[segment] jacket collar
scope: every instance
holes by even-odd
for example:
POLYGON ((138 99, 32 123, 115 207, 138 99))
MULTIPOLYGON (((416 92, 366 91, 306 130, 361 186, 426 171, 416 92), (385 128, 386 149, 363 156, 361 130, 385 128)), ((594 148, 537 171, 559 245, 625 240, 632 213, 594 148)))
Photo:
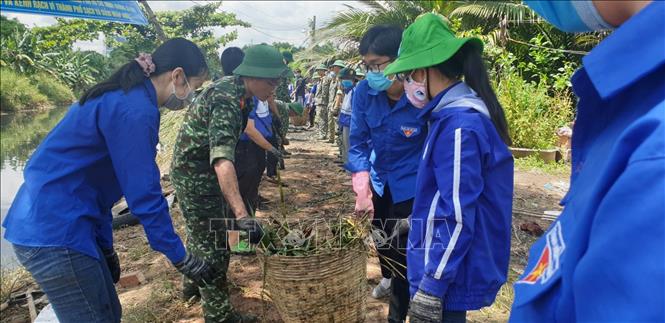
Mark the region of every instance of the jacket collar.
POLYGON ((468 85, 461 81, 459 81, 440 93, 430 101, 420 113, 418 117, 422 119, 428 119, 435 116, 440 111, 447 108, 466 107, 476 110, 489 118, 490 116, 485 104, 482 100, 468 85))
POLYGON ((592 50, 583 60, 583 65, 591 81, 601 98, 605 99, 632 84, 644 76, 655 70, 665 62, 665 20, 663 15, 665 11, 665 2, 654 1, 622 25, 592 50))

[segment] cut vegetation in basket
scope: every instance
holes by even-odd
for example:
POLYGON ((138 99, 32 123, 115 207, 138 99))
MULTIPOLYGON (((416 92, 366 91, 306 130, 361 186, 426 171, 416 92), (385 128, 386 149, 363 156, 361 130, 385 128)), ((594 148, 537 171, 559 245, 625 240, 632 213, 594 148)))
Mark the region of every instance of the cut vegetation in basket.
POLYGON ((365 219, 341 217, 333 220, 314 219, 290 223, 273 219, 266 227, 266 234, 259 247, 259 259, 263 267, 264 287, 285 322, 361 322, 365 321, 367 287, 366 278, 367 254, 366 241, 368 236, 369 222, 365 219))

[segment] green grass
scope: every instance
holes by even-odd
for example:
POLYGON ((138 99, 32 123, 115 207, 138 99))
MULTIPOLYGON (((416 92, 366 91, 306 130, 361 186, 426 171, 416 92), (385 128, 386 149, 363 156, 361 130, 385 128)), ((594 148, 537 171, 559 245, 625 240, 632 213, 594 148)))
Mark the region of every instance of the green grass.
POLYGON ((140 259, 144 256, 152 251, 150 247, 146 241, 142 241, 140 242, 128 249, 128 256, 130 260, 134 262, 139 260, 140 259))
POLYGON ((59 82, 57 79, 50 75, 44 74, 36 74, 31 77, 32 83, 36 86, 40 93, 44 94, 49 100, 51 104, 60 106, 61 105, 67 105, 71 104, 74 100, 74 95, 72 91, 65 85, 59 82))
POLYGON ((162 113, 159 133, 161 149, 157 156, 157 164, 162 172, 168 172, 169 170, 173 153, 175 142, 183 120, 185 115, 186 110, 184 109, 180 111, 163 111, 162 113))
POLYGON ((0 69, 0 110, 4 112, 13 112, 25 110, 32 110, 42 108, 50 104, 46 95, 42 94, 31 82, 29 78, 23 75, 18 74, 8 68, 0 69))
POLYGON ((533 155, 528 157, 520 158, 515 158, 515 169, 523 171, 532 171, 541 172, 546 174, 557 175, 565 175, 570 173, 570 165, 562 162, 556 162, 552 163, 548 162, 545 162, 537 156, 533 155))

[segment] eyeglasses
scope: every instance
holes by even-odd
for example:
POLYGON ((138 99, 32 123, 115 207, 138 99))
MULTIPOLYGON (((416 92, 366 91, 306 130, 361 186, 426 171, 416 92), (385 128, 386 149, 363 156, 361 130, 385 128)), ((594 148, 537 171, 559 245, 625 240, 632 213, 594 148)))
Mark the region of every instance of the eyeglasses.
POLYGON ((412 71, 408 71, 399 73, 396 74, 397 81, 398 80, 402 82, 406 81, 408 79, 412 79, 412 76, 415 71, 416 70, 410 70, 412 71))
POLYGON ((366 72, 381 72, 383 69, 381 67, 393 61, 393 59, 390 59, 386 61, 381 63, 373 64, 368 64, 364 62, 360 63, 361 68, 366 72))

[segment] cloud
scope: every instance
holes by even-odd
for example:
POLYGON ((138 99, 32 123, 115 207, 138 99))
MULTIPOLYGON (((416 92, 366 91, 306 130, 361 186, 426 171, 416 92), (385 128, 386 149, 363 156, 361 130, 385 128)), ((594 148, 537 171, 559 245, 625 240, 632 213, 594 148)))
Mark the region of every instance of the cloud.
POLYGON ((57 22, 54 16, 41 15, 33 14, 20 13, 2 12, 2 15, 7 17, 7 18, 11 19, 15 18, 22 23, 30 27, 38 26, 39 27, 47 26, 55 24, 57 22))

